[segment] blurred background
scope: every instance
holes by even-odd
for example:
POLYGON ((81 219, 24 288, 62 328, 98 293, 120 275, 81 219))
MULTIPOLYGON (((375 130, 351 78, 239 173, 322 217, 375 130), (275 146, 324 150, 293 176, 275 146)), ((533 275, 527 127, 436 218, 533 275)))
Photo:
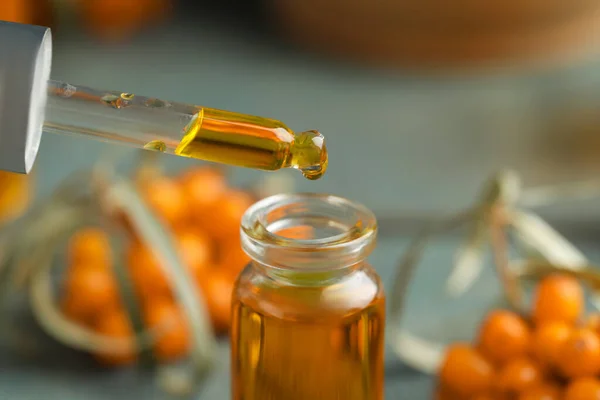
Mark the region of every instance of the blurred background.
MULTIPOLYGON (((376 213, 381 225, 383 239, 372 261, 382 276, 390 277, 399 252, 417 225, 471 205, 481 185, 493 172, 506 167, 517 170, 527 185, 550 184, 592 178, 600 171, 600 112, 600 3, 594 0, 553 1, 454 1, 451 5, 439 0, 372 1, 313 0, 1 0, 0 19, 53 27, 54 43, 52 79, 101 89, 121 91, 279 119, 296 131, 316 129, 325 134, 330 155, 329 170, 323 179, 312 183, 293 171, 279 171, 297 191, 329 192, 364 203, 376 213)), ((0 399, 76 399, 167 398, 143 371, 100 369, 87 358, 46 338, 49 346, 28 361, 22 354, 0 353, 0 399)), ((20 214, 25 205, 42 203, 69 174, 91 167, 102 153, 114 151, 109 145, 90 140, 46 134, 43 138, 34 173, 30 177, 0 176, 0 208, 6 219, 20 214)), ((431 380, 391 360, 386 393, 389 398, 428 399, 431 380)), ((563 229, 593 231, 600 217, 596 201, 541 210, 543 215, 563 229)), ((228 399, 227 346, 222 342, 222 363, 197 398, 228 399)), ((227 185, 236 190, 259 183, 265 173, 240 168, 227 170, 227 185)), ((166 155, 159 158, 167 176, 187 176, 199 163, 166 155)), ((441 263, 454 240, 449 238, 440 248, 433 264, 441 263)), ((138 162, 138 152, 126 150, 132 154, 122 168, 130 168, 138 162)), ((103 242, 92 232, 85 243, 103 242)), ((434 278, 420 284, 431 290, 434 278)))
MULTIPOLYGON (((509 166, 518 169, 533 183, 579 176, 595 166, 597 112, 593 109, 598 100, 597 35, 592 17, 597 17, 595 2, 580 1, 571 7, 557 1, 551 5, 534 2, 525 6, 514 4, 478 9, 475 1, 466 1, 454 11, 461 18, 416 2, 398 6, 390 0, 375 8, 360 0, 349 6, 342 2, 316 1, 295 7, 296 2, 240 1, 218 2, 174 1, 172 11, 153 15, 150 7, 134 1, 114 6, 112 1, 81 2, 78 12, 69 6, 75 2, 57 2, 59 10, 46 22, 55 25, 54 79, 95 87, 125 91, 280 119, 294 130, 317 129, 326 135, 331 151, 331 165, 328 175, 316 184, 293 175, 299 190, 328 191, 364 202, 381 215, 394 214, 399 208, 425 212, 458 208, 467 203, 482 179, 500 167, 509 166), (385 177, 385 185, 373 176, 385 177)), ((88 163, 104 147, 98 143, 45 135, 38 169, 46 172, 38 180, 39 194, 47 193, 67 173, 88 163), (70 154, 70 163, 59 163, 62 154, 70 154)), ((234 170, 235 182, 256 178, 260 172, 234 170)), ((165 159, 169 168, 183 168, 189 160, 165 159)), ((38 5, 31 9, 38 13, 44 8, 38 5)))

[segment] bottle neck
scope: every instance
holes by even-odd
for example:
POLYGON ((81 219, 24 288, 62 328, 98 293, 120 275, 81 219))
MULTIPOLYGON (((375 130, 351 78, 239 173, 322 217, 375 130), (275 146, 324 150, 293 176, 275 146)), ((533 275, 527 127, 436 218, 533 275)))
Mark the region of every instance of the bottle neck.
POLYGON ((312 194, 294 194, 292 195, 277 195, 262 200, 250 207, 243 217, 241 231, 242 247, 247 254, 271 276, 293 281, 320 282, 338 278, 349 273, 363 263, 375 246, 377 230, 375 216, 363 206, 335 196, 312 194))
POLYGON ((252 265, 264 275, 277 282, 295 286, 312 286, 316 287, 326 285, 330 285, 342 280, 363 266, 364 261, 343 267, 331 270, 313 271, 307 271, 295 269, 279 268, 266 265, 254 260, 252 265))

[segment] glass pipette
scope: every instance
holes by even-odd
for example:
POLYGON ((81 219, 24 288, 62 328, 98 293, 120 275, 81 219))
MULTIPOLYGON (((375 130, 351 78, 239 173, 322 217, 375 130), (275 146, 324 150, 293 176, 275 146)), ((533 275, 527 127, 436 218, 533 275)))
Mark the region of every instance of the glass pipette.
POLYGON ((277 170, 283 168, 297 168, 309 179, 318 179, 325 172, 327 165, 327 152, 323 135, 316 131, 308 131, 296 134, 282 123, 276 120, 192 105, 173 102, 116 91, 102 91, 52 80, 48 84, 48 97, 43 128, 47 132, 85 136, 108 142, 232 165, 264 170, 277 170))
POLYGON ((95 138, 104 141, 237 166, 266 170, 277 170, 283 168, 299 169, 308 179, 317 179, 325 173, 327 166, 327 152, 323 136, 318 131, 307 131, 296 134, 281 122, 270 119, 186 104, 172 102, 115 91, 102 91, 50 80, 52 52, 52 39, 50 28, 0 21, 0 170, 29 173, 36 158, 42 131, 95 138))

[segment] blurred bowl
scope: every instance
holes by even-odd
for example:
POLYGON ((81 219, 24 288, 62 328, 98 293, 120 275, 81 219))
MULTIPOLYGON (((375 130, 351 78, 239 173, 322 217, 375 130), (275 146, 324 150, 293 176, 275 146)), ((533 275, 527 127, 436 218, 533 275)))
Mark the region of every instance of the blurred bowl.
POLYGON ((515 0, 484 2, 473 0, 459 0, 448 2, 436 0, 404 1, 382 0, 375 2, 364 0, 345 1, 341 0, 272 0, 269 4, 277 25, 284 35, 305 47, 322 52, 395 67, 422 68, 475 67, 486 65, 561 62, 596 50, 599 39, 594 29, 600 22, 600 2, 593 0, 575 0, 568 2, 557 0, 515 0))

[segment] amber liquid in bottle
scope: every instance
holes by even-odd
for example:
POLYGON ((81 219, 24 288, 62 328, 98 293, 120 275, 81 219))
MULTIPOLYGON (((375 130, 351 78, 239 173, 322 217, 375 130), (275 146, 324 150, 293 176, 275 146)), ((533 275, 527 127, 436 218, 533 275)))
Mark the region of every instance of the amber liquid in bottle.
POLYGON ((385 299, 383 293, 375 293, 372 284, 357 279, 352 286, 336 292, 334 286, 319 287, 290 286, 272 291, 256 289, 257 296, 246 298, 234 298, 232 338, 232 347, 233 400, 383 400, 383 343, 385 319, 385 299))

